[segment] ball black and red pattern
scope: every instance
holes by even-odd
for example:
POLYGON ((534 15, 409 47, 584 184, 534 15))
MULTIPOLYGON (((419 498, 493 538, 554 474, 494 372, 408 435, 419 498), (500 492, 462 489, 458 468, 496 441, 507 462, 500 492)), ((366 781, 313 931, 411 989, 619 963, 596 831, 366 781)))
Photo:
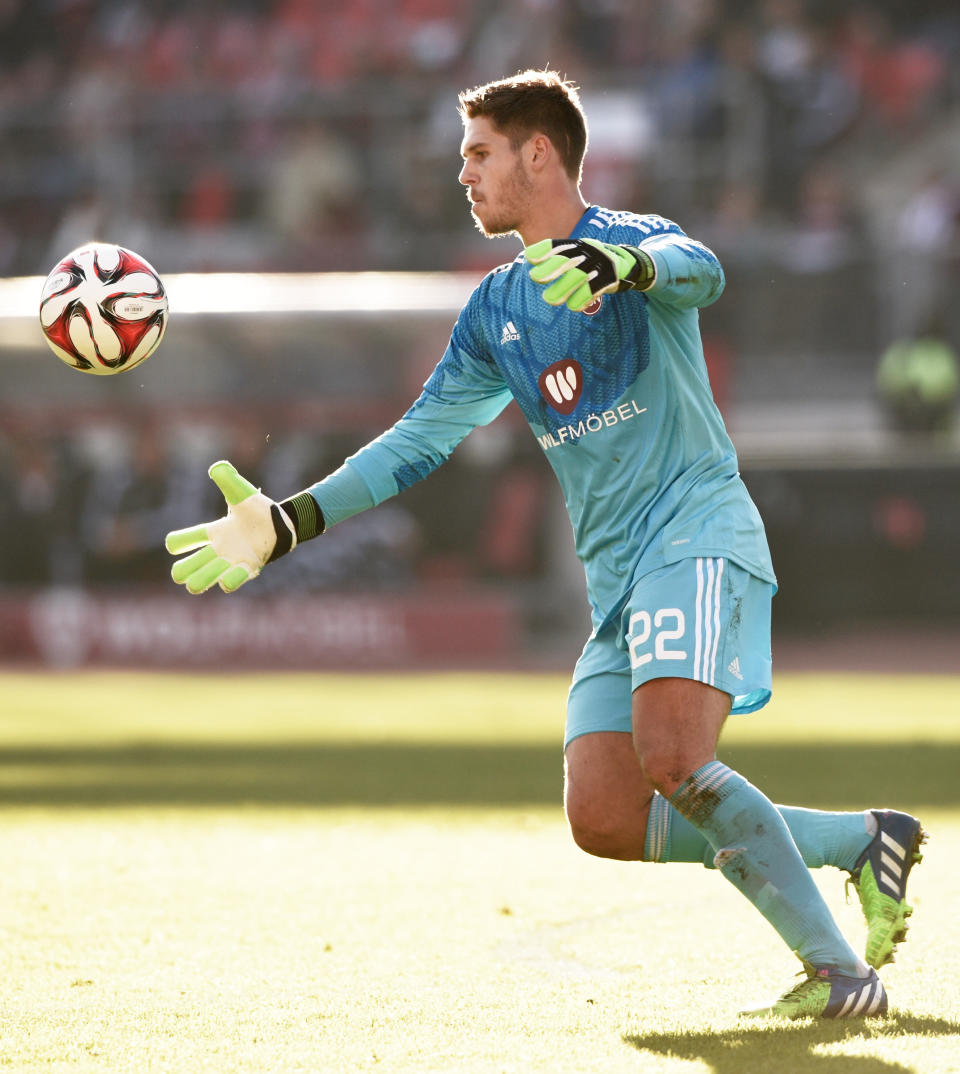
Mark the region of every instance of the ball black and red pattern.
POLYGON ((75 369, 98 375, 110 375, 134 368, 156 350, 162 340, 168 320, 168 301, 164 286, 158 274, 143 257, 123 247, 106 243, 90 243, 69 253, 51 271, 44 284, 40 307, 41 328, 50 347, 61 360, 75 369))

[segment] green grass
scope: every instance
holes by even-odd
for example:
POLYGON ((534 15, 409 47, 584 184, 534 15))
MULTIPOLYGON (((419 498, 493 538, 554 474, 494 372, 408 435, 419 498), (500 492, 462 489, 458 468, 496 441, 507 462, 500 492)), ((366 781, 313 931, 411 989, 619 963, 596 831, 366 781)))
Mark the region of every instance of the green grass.
MULTIPOLYGON (((278 806, 555 806, 561 795, 561 739, 567 681, 564 676, 442 675, 287 675, 239 677, 111 674, 66 674, 47 677, 0 675, 0 805, 116 806, 173 804, 219 806, 253 802, 278 806)), ((881 786, 891 801, 912 809, 960 805, 956 774, 960 769, 960 677, 780 676, 774 701, 762 713, 730 720, 721 756, 760 784, 776 800, 856 809, 881 786)))
MULTIPOLYGON (((62 673, 44 676, 0 672, 0 736, 5 743, 224 741, 251 742, 276 740, 539 743, 558 744, 562 729, 568 675, 519 675, 487 674, 284 674, 225 677, 103 672, 62 673)), ((774 701, 758 714, 732 720, 728 732, 740 741, 803 741, 814 738, 862 740, 864 721, 870 722, 872 736, 887 741, 956 742, 960 735, 960 676, 832 675, 783 674, 776 677, 774 701)))
MULTIPOLYGON (((917 909, 909 942, 884 976, 895 1013, 883 1022, 757 1026, 737 1020, 737 1009, 786 988, 797 965, 772 931, 723 879, 696 866, 635 865, 591 859, 572 846, 560 810, 560 739, 566 683, 563 676, 287 676, 243 678, 112 675, 29 676, 0 674, 0 852, 3 870, 0 924, 0 1068, 20 1072, 406 1072, 457 1074, 624 1072, 659 1074, 946 1074, 960 1071, 960 925, 955 862, 960 860, 960 679, 783 675, 770 712, 732 722, 724 755, 784 801, 851 807, 882 803, 921 808, 933 837, 911 887, 917 909)), ((848 936, 863 942, 858 908, 844 902, 841 874, 825 869, 816 878, 848 936)))

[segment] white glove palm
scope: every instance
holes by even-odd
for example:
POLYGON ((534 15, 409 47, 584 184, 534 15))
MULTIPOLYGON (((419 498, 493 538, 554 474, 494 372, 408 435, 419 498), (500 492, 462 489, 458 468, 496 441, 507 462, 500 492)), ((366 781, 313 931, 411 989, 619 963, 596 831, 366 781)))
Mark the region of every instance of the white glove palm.
POLYGON ((295 528, 283 510, 238 473, 228 461, 220 461, 210 466, 209 475, 223 494, 228 506, 227 515, 212 522, 170 532, 166 538, 166 549, 175 556, 198 548, 193 554, 174 563, 171 574, 174 581, 185 586, 191 594, 200 594, 216 584, 226 593, 230 593, 258 575, 265 564, 296 546, 297 538, 295 528))

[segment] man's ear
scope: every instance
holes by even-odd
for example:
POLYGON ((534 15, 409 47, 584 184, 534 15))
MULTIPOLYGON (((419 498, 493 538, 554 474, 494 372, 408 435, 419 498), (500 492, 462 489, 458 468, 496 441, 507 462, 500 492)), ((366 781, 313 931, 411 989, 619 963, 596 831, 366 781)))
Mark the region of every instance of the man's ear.
POLYGON ((554 153, 554 149, 550 140, 545 134, 539 133, 532 136, 525 145, 529 167, 535 171, 541 171, 549 161, 554 153))

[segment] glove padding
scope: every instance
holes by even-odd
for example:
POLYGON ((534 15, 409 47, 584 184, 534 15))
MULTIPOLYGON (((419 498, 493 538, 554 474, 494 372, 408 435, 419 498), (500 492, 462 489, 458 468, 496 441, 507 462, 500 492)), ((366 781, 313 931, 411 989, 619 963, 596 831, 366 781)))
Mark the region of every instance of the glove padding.
POLYGON ((544 301, 555 306, 565 304, 573 312, 581 312, 602 295, 637 288, 645 291, 654 282, 656 271, 652 258, 639 248, 605 243, 591 239, 546 239, 525 248, 524 255, 533 266, 529 273, 532 280, 539 284, 551 284, 543 293, 544 301))
POLYGON ((223 494, 228 506, 227 515, 212 522, 170 532, 166 537, 166 548, 173 556, 196 549, 193 554, 174 563, 171 574, 174 581, 185 586, 191 594, 200 594, 216 584, 226 593, 231 593, 259 574, 263 566, 294 548, 298 542, 295 527, 283 510, 238 473, 231 463, 221 460, 210 466, 209 475, 223 494))

